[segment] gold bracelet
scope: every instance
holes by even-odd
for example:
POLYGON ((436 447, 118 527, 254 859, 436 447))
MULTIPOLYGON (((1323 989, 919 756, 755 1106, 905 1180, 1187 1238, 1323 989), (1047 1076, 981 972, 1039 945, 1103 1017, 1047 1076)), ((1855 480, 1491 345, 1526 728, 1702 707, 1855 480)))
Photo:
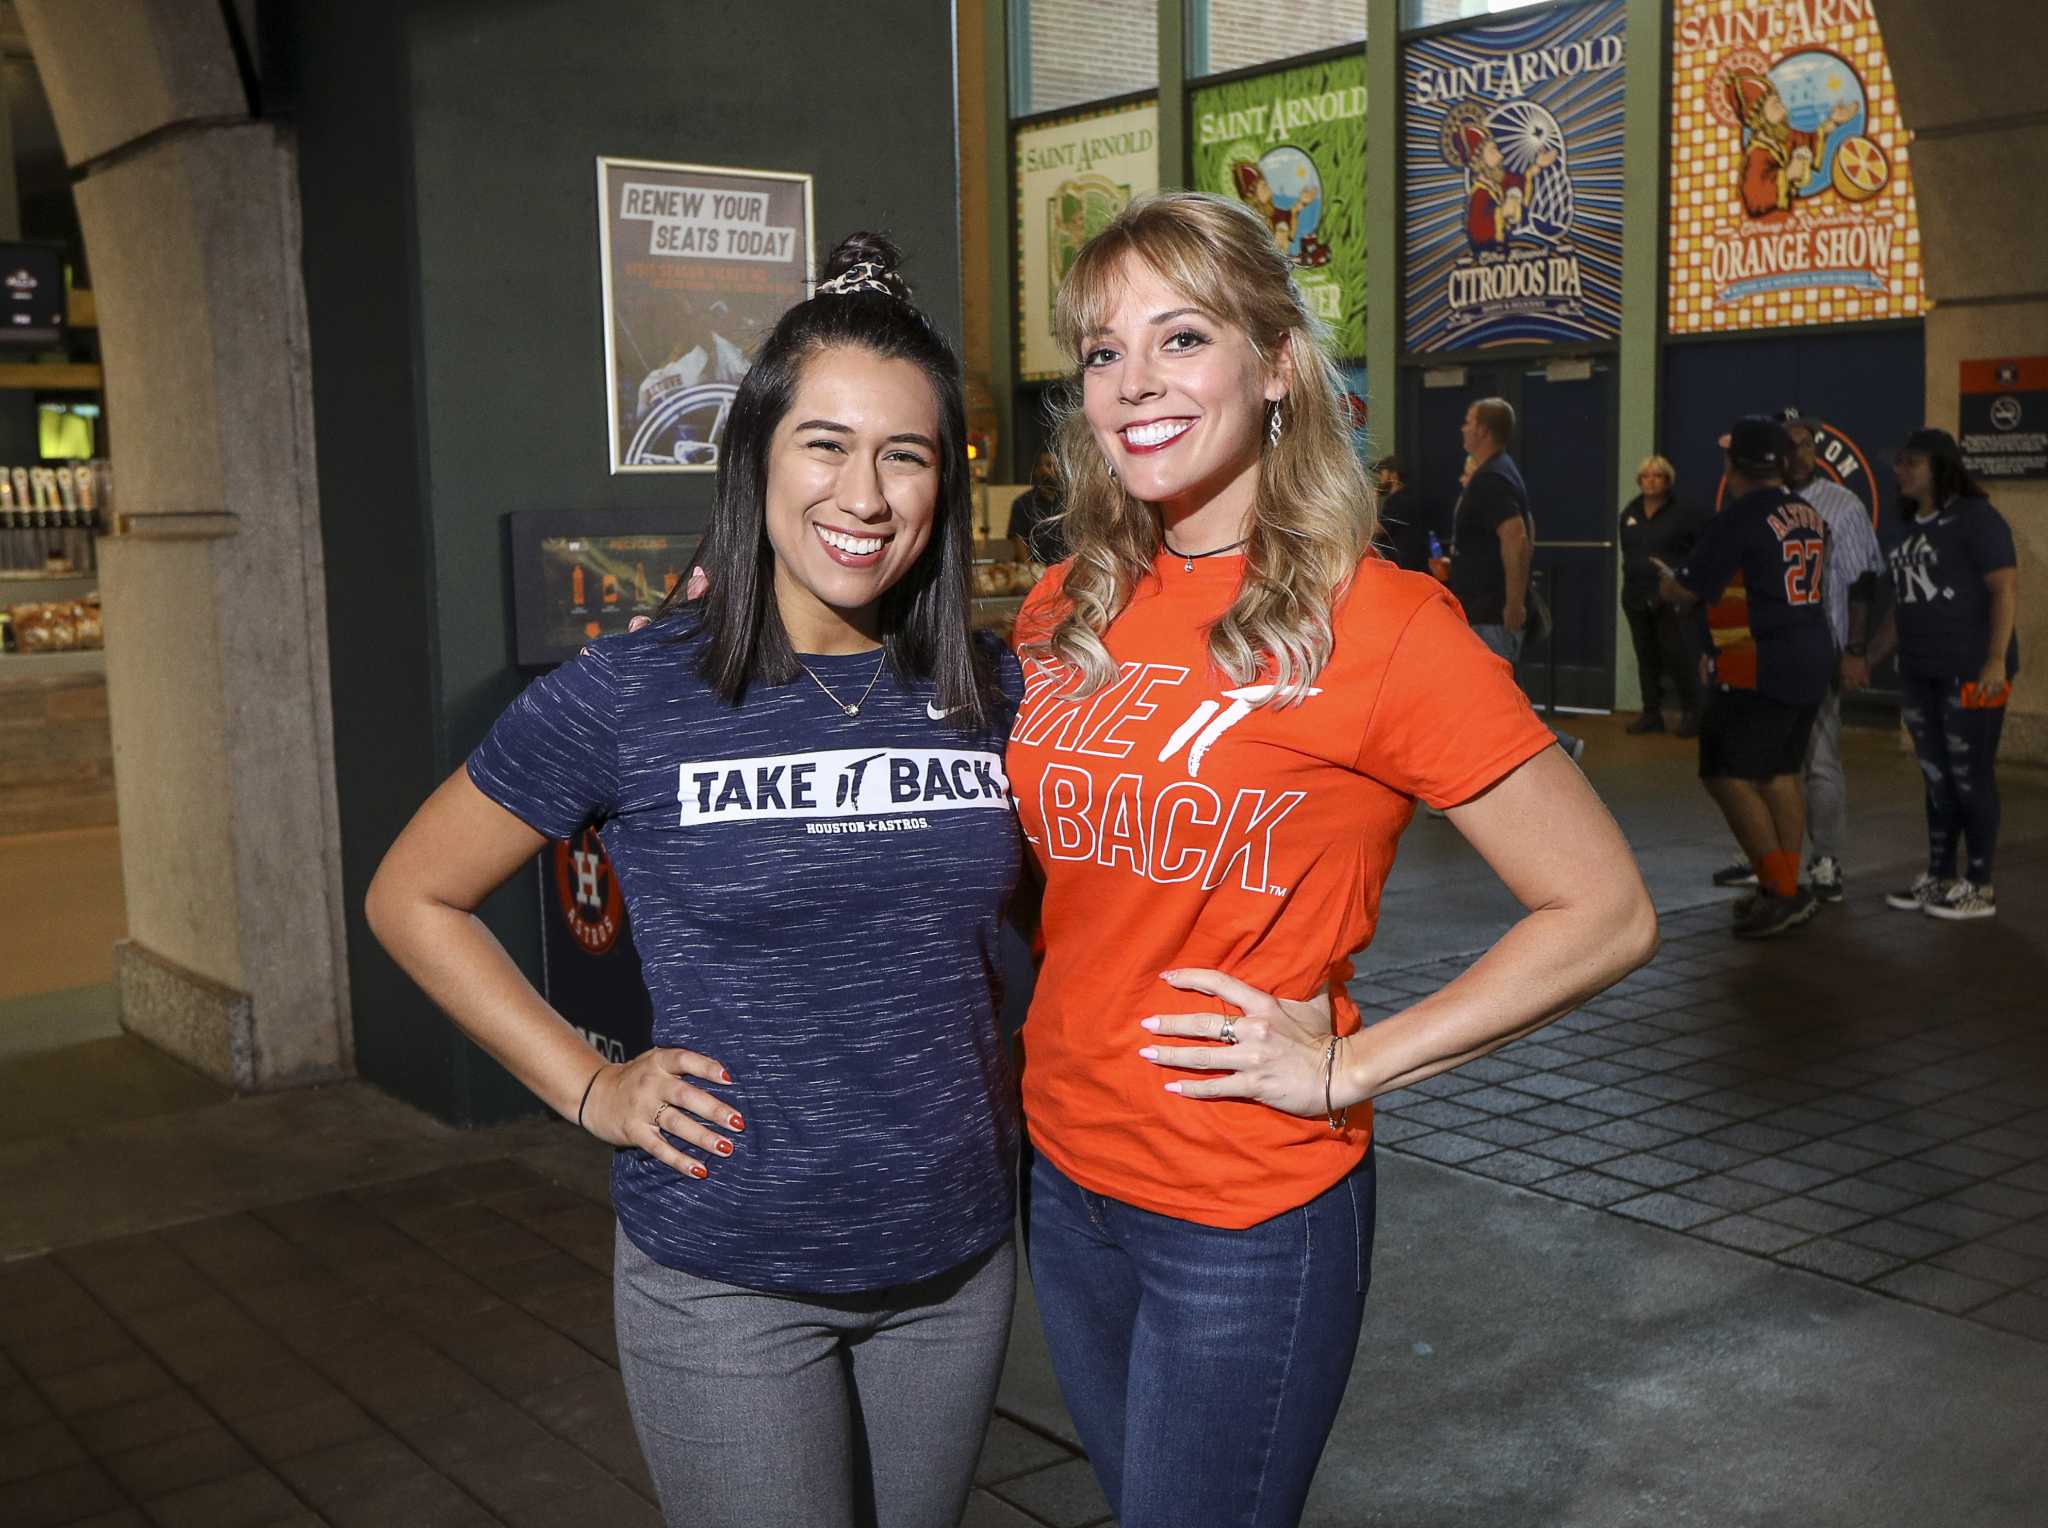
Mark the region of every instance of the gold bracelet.
POLYGON ((1326 1049, 1325 1068, 1325 1093, 1326 1115, 1329 1126, 1333 1131, 1341 1131, 1348 1127, 1348 1104, 1340 1111, 1333 1106, 1333 1089, 1334 1061, 1340 1038, 1333 1032, 1326 1049))

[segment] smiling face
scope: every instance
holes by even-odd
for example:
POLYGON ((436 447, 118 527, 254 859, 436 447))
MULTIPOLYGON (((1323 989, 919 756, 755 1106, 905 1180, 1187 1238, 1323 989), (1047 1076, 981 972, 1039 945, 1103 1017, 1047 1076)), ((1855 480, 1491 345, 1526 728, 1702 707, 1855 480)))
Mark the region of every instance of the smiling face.
POLYGON ((1201 516, 1189 531, 1220 545, 1239 537, 1251 503, 1270 403, 1284 398, 1288 387, 1283 373, 1263 362, 1245 333, 1205 312, 1140 261, 1126 260, 1115 305, 1084 343, 1082 408, 1097 443, 1126 489, 1137 499, 1160 508, 1170 528, 1201 516))
POLYGON ((842 650, 851 636, 875 637, 881 598, 914 565, 931 538, 939 497, 938 408, 931 386, 916 365, 857 349, 834 348, 807 359, 787 412, 776 427, 768 449, 764 525, 775 556, 774 588, 785 629, 797 652, 842 650))

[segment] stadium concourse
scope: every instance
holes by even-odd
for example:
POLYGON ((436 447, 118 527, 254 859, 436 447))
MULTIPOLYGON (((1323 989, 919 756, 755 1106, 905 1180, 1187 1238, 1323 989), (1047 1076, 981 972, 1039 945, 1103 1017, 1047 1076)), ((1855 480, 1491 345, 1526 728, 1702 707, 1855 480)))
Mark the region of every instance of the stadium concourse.
MULTIPOLYGON (((2027 912, 2048 904, 2048 781, 2009 772, 2003 918, 1963 928, 1884 909, 1880 892, 1916 868, 1919 777, 1888 731, 1853 731, 1847 747, 1857 803, 1849 898, 1800 935, 1755 947, 1728 938, 1727 895, 1707 888, 1726 847, 1677 740, 1626 738, 1612 719, 1590 723, 1589 771, 1634 841, 1663 913, 1664 945, 1655 963, 1585 1009, 1506 1051, 1380 1105, 1381 1220, 1365 1344, 1305 1521, 1314 1524, 2010 1524, 2033 1519, 2048 1490, 2038 1424, 2048 1408, 2048 921, 2027 912)), ((651 1524, 658 1521, 614 1366, 604 1148, 552 1122, 454 1132, 363 1084, 235 1099, 117 1035, 89 1062, 74 1051, 13 1055, 0 1070, 0 1521, 17 1528, 64 1524, 651 1524), (94 1096, 115 1066, 120 1099, 94 1096)), ((1439 982, 1505 924, 1512 904, 1445 822, 1417 819, 1385 901, 1383 932, 1354 987, 1370 1018, 1439 982)), ((1049 1375, 1027 1289, 968 1524, 1076 1528, 1107 1516, 1049 1375)))

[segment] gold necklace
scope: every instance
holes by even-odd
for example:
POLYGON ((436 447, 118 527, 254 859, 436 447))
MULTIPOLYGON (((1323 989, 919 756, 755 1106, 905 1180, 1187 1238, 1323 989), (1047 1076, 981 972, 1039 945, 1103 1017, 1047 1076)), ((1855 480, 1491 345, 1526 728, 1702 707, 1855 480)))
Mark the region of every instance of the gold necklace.
POLYGON ((879 679, 879 675, 886 663, 886 648, 884 648, 876 669, 858 701, 850 703, 843 700, 813 671, 798 658, 799 666, 848 718, 857 716, 879 679))

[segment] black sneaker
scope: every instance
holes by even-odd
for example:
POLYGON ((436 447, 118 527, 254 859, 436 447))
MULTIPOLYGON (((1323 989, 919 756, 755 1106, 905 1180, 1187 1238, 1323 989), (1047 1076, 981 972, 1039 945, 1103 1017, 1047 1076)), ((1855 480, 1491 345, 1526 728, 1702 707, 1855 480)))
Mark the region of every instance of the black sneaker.
POLYGON ((1734 937, 1748 939, 1762 939, 1782 934, 1809 921, 1817 912, 1819 903, 1811 893, 1801 889, 1788 899, 1762 894, 1749 915, 1733 928, 1734 937))
POLYGON ((1660 711, 1645 711, 1624 729, 1630 735, 1662 734, 1666 729, 1664 718, 1660 711))
POLYGON ((1821 903, 1831 904, 1841 903, 1846 895, 1841 862, 1832 856, 1823 855, 1816 858, 1809 869, 1808 888, 1821 903))
POLYGON ((1930 904, 1943 899, 1948 893, 1952 882, 1930 874, 1922 874, 1909 887, 1885 894, 1887 907, 1904 912, 1921 912, 1930 904))
POLYGON ((1674 735, 1680 739, 1694 739, 1698 737, 1700 729, 1699 717, 1696 713, 1688 712, 1682 714, 1674 735))
POLYGON ((1746 860, 1738 859, 1712 873, 1712 884, 1719 888, 1742 887, 1753 887, 1758 884, 1754 869, 1746 860))

